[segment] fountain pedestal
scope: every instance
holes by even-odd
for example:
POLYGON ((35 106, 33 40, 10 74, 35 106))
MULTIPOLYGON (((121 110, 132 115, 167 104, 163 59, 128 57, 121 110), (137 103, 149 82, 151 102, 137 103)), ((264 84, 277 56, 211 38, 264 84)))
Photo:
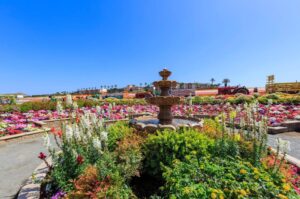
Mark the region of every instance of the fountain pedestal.
POLYGON ((167 105, 162 105, 161 104, 159 113, 158 115, 159 123, 163 125, 172 124, 173 117, 171 111, 171 107, 173 106, 167 105))
POLYGON ((172 106, 179 103, 180 102, 180 98, 178 97, 170 96, 170 90, 171 88, 175 88, 178 82, 174 81, 168 80, 168 78, 171 74, 171 72, 166 69, 163 70, 159 72, 159 73, 163 80, 154 82, 154 86, 160 89, 161 91, 161 95, 157 97, 155 97, 147 98, 146 101, 150 104, 156 105, 159 106, 160 110, 158 115, 159 123, 160 124, 165 125, 172 124, 172 120, 173 118, 171 110, 172 106))

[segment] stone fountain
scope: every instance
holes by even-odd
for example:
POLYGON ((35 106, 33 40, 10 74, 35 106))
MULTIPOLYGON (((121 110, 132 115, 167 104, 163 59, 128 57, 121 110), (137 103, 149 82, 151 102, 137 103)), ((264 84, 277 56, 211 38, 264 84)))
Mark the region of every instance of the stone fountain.
POLYGON ((162 78, 162 80, 160 81, 156 81, 153 83, 155 87, 160 89, 162 91, 161 92, 160 96, 150 97, 152 98, 146 98, 146 101, 150 104, 155 105, 159 107, 159 112, 158 116, 159 124, 163 125, 167 125, 172 124, 173 116, 172 117, 171 107, 176 104, 179 104, 180 100, 180 97, 171 96, 170 93, 170 89, 176 87, 177 83, 176 81, 168 80, 168 78, 171 74, 171 71, 167 70, 168 69, 163 69, 163 70, 159 72, 159 74, 162 78))
POLYGON ((150 97, 152 98, 146 98, 146 101, 150 104, 155 105, 159 107, 159 112, 157 116, 151 115, 138 117, 130 121, 130 125, 134 126, 137 130, 141 132, 154 133, 159 129, 160 130, 168 129, 175 130, 178 128, 201 128, 201 122, 198 118, 194 118, 183 116, 177 116, 173 117, 171 110, 172 106, 180 103, 181 101, 180 97, 171 96, 170 92, 171 88, 175 88, 177 84, 177 81, 168 80, 168 78, 171 74, 171 71, 165 69, 161 71, 159 73, 163 80, 157 81, 153 83, 155 87, 160 89, 161 93, 160 96, 150 97))

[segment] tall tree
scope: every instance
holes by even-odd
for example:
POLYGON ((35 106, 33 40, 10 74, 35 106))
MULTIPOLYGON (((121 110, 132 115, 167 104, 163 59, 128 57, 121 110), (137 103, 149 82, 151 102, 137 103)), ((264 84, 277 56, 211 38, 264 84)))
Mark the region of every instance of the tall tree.
POLYGON ((226 78, 224 79, 223 79, 222 83, 223 83, 226 88, 229 83, 230 83, 230 79, 226 78))
POLYGON ((210 82, 211 80, 211 85, 214 85, 215 80, 216 79, 212 78, 211 78, 210 82))

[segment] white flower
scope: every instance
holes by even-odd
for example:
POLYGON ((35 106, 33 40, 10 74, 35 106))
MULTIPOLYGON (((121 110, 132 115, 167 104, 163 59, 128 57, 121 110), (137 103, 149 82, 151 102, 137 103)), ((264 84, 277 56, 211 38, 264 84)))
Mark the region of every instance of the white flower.
POLYGON ((273 104, 273 100, 272 99, 268 99, 268 105, 272 105, 273 104))
POLYGON ((60 101, 58 101, 57 104, 56 109, 58 113, 58 114, 62 114, 63 113, 63 109, 62 105, 60 101))
POLYGON ((77 150, 72 149, 72 152, 75 157, 79 156, 77 155, 79 154, 75 151, 77 150))
POLYGON ((75 123, 73 126, 73 133, 76 140, 81 141, 81 133, 77 125, 75 123))
POLYGON ((86 133, 87 137, 88 138, 92 137, 92 133, 90 128, 88 128, 86 133))
POLYGON ((78 108, 78 104, 75 102, 74 101, 72 107, 73 105, 73 109, 77 110, 78 108))
POLYGON ((280 138, 278 138, 277 141, 277 147, 278 147, 280 152, 284 153, 288 153, 286 152, 291 151, 290 144, 290 142, 286 140, 284 140, 280 138))
POLYGON ((80 121, 82 126, 87 129, 88 128, 90 127, 90 122, 88 118, 83 115, 84 116, 82 116, 80 121))
POLYGON ((101 107, 100 106, 96 106, 96 112, 99 114, 101 114, 101 107))
POLYGON ((67 141, 71 141, 73 136, 73 130, 71 126, 70 125, 66 125, 66 137, 67 141))
POLYGON ((100 139, 103 141, 107 141, 108 139, 108 133, 104 131, 103 130, 100 134, 100 139))
POLYGON ((203 127, 204 125, 204 120, 201 120, 199 123, 200 127, 203 127))
POLYGON ((90 118, 93 125, 97 124, 98 119, 97 118, 96 114, 90 114, 90 118))
POLYGON ((76 114, 77 113, 73 112, 72 111, 71 116, 73 119, 76 118, 76 114))
POLYGON ((69 93, 67 96, 66 94, 66 104, 68 105, 72 105, 73 99, 72 101, 72 97, 69 93))
POLYGON ((50 138, 47 132, 44 137, 44 145, 48 150, 52 147, 51 146, 50 138))
POLYGON ((245 120, 242 116, 240 119, 240 126, 243 127, 244 127, 246 123, 245 124, 245 120))
POLYGON ((100 151, 101 151, 102 147, 101 142, 98 138, 93 138, 93 140, 92 140, 94 148, 95 148, 100 151))

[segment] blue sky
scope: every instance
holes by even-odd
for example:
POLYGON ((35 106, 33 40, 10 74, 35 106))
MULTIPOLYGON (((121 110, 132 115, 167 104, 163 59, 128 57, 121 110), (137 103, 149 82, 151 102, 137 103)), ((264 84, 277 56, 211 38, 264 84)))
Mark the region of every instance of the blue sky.
POLYGON ((239 84, 249 86, 264 86, 267 74, 275 74, 278 82, 300 80, 300 0, 290 0, 209 0, 108 0, 104 1, 88 0, 0 0, 0 93, 23 91, 29 94, 48 93, 67 90, 71 91, 78 88, 105 85, 115 85, 124 86, 131 83, 151 82, 158 79, 158 71, 165 67, 173 71, 172 79, 185 82, 208 82, 213 76, 219 83, 224 78, 230 78, 232 85, 239 84))

